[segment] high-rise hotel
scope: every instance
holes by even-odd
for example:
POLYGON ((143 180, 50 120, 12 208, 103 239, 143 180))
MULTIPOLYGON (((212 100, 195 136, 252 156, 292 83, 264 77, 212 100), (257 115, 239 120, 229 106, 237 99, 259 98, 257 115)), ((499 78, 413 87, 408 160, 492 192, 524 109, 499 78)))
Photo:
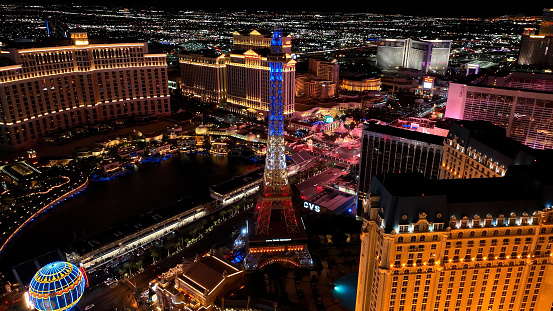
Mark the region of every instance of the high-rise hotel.
POLYGON ((357 216, 361 217, 363 210, 360 203, 367 197, 371 181, 374 175, 387 173, 407 173, 418 172, 429 178, 438 179, 440 170, 440 165, 444 148, 443 142, 444 137, 412 131, 385 125, 380 125, 373 122, 366 122, 363 126, 363 131, 361 152, 361 156, 359 164, 359 176, 357 205, 358 204, 357 216))
MULTIPOLYGON (((248 33, 233 32, 233 48, 229 53, 216 55, 217 54, 184 53, 179 55, 179 61, 181 65, 181 90, 184 95, 194 97, 203 102, 217 102, 220 107, 233 112, 258 117, 267 117, 269 109, 269 62, 267 58, 270 52, 272 33, 267 31, 255 30, 248 33)), ((295 69, 296 61, 291 58, 291 35, 283 35, 282 40, 283 45, 282 49, 285 56, 282 60, 283 66, 283 84, 282 101, 284 109, 283 113, 285 117, 289 116, 294 112, 295 94, 295 69)))
POLYGON ((553 117, 553 74, 538 74, 522 72, 499 72, 493 75, 485 75, 471 81, 458 80, 450 83, 446 108, 445 117, 461 120, 480 120, 487 121, 506 129, 507 136, 528 146, 535 149, 553 149, 553 123, 550 122, 553 117))
POLYGON ((553 306, 553 252, 553 210, 551 206, 553 199, 551 170, 538 159, 530 165, 515 165, 510 167, 504 177, 469 179, 429 179, 417 173, 376 175, 372 180, 368 195, 364 203, 361 252, 356 304, 356 310, 459 311, 463 310, 522 311, 550 310, 553 306))
POLYGON ((41 43, 31 43, 35 47, 11 48, 2 51, 3 64, 0 68, 0 148, 7 150, 15 150, 29 147, 43 136, 73 127, 87 125, 114 119, 145 115, 160 116, 170 114, 170 102, 168 86, 166 54, 149 54, 147 43, 106 43, 88 39, 87 33, 83 31, 76 31, 71 34, 71 40, 56 41, 45 47, 39 47, 41 43))
POLYGON ((447 137, 444 140, 444 149, 440 171, 439 179, 464 178, 479 178, 502 177, 506 174, 508 167, 512 165, 527 165, 532 163, 535 159, 538 152, 506 136, 506 129, 486 121, 457 121, 451 124, 447 137))

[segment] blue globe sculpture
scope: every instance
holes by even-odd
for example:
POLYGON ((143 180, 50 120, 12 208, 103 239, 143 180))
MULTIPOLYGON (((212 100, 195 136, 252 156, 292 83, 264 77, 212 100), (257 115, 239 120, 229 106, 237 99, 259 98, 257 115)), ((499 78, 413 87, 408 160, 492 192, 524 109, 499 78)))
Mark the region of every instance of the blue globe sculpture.
POLYGON ((46 265, 37 272, 30 283, 29 294, 29 298, 37 310, 51 311, 64 310, 72 310, 81 297, 86 286, 86 279, 80 269, 71 263, 58 261, 46 265))

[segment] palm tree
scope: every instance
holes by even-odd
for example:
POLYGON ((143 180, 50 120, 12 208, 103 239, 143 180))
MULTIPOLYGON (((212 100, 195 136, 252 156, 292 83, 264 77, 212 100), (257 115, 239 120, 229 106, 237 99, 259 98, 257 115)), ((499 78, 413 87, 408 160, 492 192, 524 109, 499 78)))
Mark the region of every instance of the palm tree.
POLYGON ((152 256, 154 264, 156 262, 156 258, 159 256, 160 256, 159 248, 154 246, 150 248, 150 255, 152 256))
POLYGON ((140 257, 136 257, 134 261, 133 262, 133 267, 138 270, 141 270, 143 265, 144 258, 141 255, 140 257))
POLYGON ((167 249, 168 253, 168 258, 170 255, 170 251, 173 245, 171 244, 173 243, 168 241, 165 245, 164 248, 167 249))
POLYGON ((200 229, 198 223, 194 223, 191 227, 189 232, 192 234, 192 237, 194 240, 196 233, 198 233, 200 229))
POLYGON ((129 269, 128 270, 129 277, 132 273, 132 272, 131 268, 133 267, 133 263, 130 261, 128 261, 123 264, 123 269, 125 270, 129 269))
POLYGON ((208 223, 207 219, 203 218, 205 219, 200 220, 199 224, 200 228, 201 232, 202 231, 206 228, 205 227, 208 223))
POLYGON ((174 244, 174 245, 178 252, 179 249, 180 250, 183 244, 182 239, 175 239, 174 244))
POLYGON ((236 204, 232 206, 233 214, 234 215, 238 214, 238 213, 240 209, 240 205, 236 204))

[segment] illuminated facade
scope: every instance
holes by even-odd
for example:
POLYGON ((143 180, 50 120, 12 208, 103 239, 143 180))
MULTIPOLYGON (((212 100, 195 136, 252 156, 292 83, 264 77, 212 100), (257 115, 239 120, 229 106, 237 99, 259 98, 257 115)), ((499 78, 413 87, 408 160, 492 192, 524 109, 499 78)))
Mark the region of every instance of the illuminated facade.
POLYGON ((86 277, 80 269, 71 263, 58 261, 46 265, 39 270, 34 276, 29 286, 28 297, 29 305, 36 309, 41 311, 49 310, 53 311, 72 310, 80 299, 87 285, 86 277))
POLYGON ((305 75, 295 82, 300 89, 296 90, 296 94, 305 96, 311 98, 325 98, 337 96, 337 88, 339 81, 339 65, 336 59, 329 61, 319 58, 309 58, 308 63, 308 75, 305 75))
POLYGON ((535 29, 529 31, 525 27, 525 31, 521 37, 520 50, 519 48, 518 63, 521 65, 528 65, 533 66, 548 67, 549 70, 553 63, 553 58, 549 52, 553 47, 553 9, 549 8, 544 8, 541 22, 539 30, 539 35, 535 35, 535 29))
POLYGON ((11 60, 14 65, 0 67, 0 147, 11 150, 29 147, 42 136, 74 127, 115 119, 141 115, 153 115, 160 116, 170 114, 169 92, 167 82, 166 54, 148 54, 147 43, 133 43, 93 44, 84 32, 77 32, 72 34, 71 42, 62 42, 68 44, 51 47, 40 47, 19 49, 13 48, 2 52, 3 56, 11 60))
POLYGON ((155 280, 150 282, 150 289, 156 294, 153 299, 157 307, 163 310, 220 310, 221 304, 219 300, 225 296, 228 292, 243 285, 245 280, 244 275, 244 270, 240 270, 226 262, 214 256, 206 255, 188 264, 180 264, 161 275, 161 280, 155 280))
POLYGON ((440 171, 440 179, 459 178, 478 178, 501 177, 505 176, 507 170, 510 165, 527 165, 536 159, 532 149, 507 137, 505 129, 484 121, 457 121, 451 125, 448 135, 444 141, 444 149, 440 171))
POLYGON ((438 179, 442 155, 444 151, 443 142, 443 137, 429 134, 421 133, 394 127, 368 123, 364 123, 363 128, 361 154, 359 165, 359 176, 357 206, 357 216, 361 218, 363 209, 361 207, 363 200, 367 197, 372 178, 377 174, 388 173, 399 173, 418 172, 429 178, 438 179))
POLYGON ((380 39, 377 44, 377 66, 382 69, 389 69, 394 70, 400 67, 419 70, 425 73, 434 72, 441 72, 447 70, 452 40, 427 40, 421 41, 408 38, 406 39, 380 39))
POLYGON ((348 79, 344 78, 341 84, 341 88, 348 91, 380 91, 381 85, 381 78, 371 78, 359 80, 348 79))
POLYGON ((268 57, 270 72, 269 81, 269 98, 270 102, 267 147, 264 176, 261 186, 262 191, 256 206, 256 215, 255 228, 249 235, 249 253, 244 261, 245 269, 256 269, 276 261, 288 262, 297 266, 307 267, 312 265, 312 261, 307 249, 307 237, 304 226, 300 224, 292 203, 292 190, 288 181, 286 162, 284 134, 285 95, 287 91, 285 85, 285 72, 287 54, 282 52, 282 37, 279 29, 275 29, 271 43, 271 52, 268 57))
MULTIPOLYGON (((226 60, 227 84, 227 99, 224 107, 231 111, 244 114, 256 115, 259 117, 264 117, 270 114, 270 87, 269 83, 270 73, 270 61, 268 60, 270 49, 266 48, 261 49, 239 50, 231 51, 226 60)), ((296 61, 292 59, 289 54, 283 54, 283 57, 278 60, 282 69, 282 98, 283 116, 287 117, 294 113, 295 93, 295 67, 296 61)))
MULTIPOLYGON (((265 30, 253 30, 250 32, 243 32, 235 31, 233 34, 233 50, 242 50, 246 51, 251 49, 270 48, 273 34, 269 31, 265 30)), ((292 54, 291 45, 291 34, 283 34, 281 38, 282 44, 282 52, 290 55, 292 54)))
POLYGON ((308 72, 318 77, 322 80, 329 81, 336 84, 339 82, 339 65, 336 59, 334 59, 331 61, 327 61, 322 59, 314 58, 310 58, 308 61, 308 72))
POLYGON ((334 97, 337 93, 336 84, 329 81, 324 81, 319 79, 319 77, 314 76, 307 74, 308 75, 297 76, 295 82, 295 86, 296 96, 300 96, 310 98, 315 98, 320 99, 334 97))
POLYGON ((539 35, 553 35, 553 9, 551 8, 544 8, 543 13, 542 19, 540 24, 539 35))
POLYGON ((183 95, 191 97, 203 102, 222 103, 226 98, 226 67, 224 61, 224 55, 187 54, 179 54, 179 59, 181 75, 181 91, 183 95))
POLYGON ((553 284, 549 280, 553 272, 551 248, 553 244, 553 212, 551 208, 552 192, 545 188, 550 186, 548 178, 541 172, 542 168, 529 166, 512 166, 504 178, 436 180, 427 179, 418 174, 389 174, 375 177, 371 185, 369 197, 364 201, 364 215, 361 238, 362 242, 356 304, 356 311, 367 310, 403 310, 423 311, 461 310, 490 311, 516 310, 527 311, 550 310, 553 303, 553 284))
POLYGON ((518 58, 518 64, 521 65, 535 66, 546 67, 550 68, 553 64, 553 56, 549 52, 553 47, 553 35, 522 35, 521 40, 518 58))
MULTIPOLYGON (((221 108, 234 112, 260 118, 266 117, 269 113, 269 64, 268 57, 270 50, 271 36, 264 32, 256 30, 243 34, 236 31, 233 35, 233 50, 226 54, 220 55, 189 55, 183 54, 179 56, 181 67, 181 87, 182 93, 205 102, 217 102, 221 108)), ((294 113, 295 93, 295 67, 296 61, 291 58, 291 35, 282 36, 282 52, 284 56, 279 60, 282 64, 283 72, 282 91, 283 115, 287 118, 294 113)))
POLYGON ((501 77, 486 76, 470 83, 454 82, 450 83, 449 91, 446 108, 445 117, 460 120, 481 120, 490 122, 506 129, 507 136, 528 146, 535 149, 553 149, 553 125, 550 121, 553 117, 553 100, 551 86, 553 79, 550 75, 536 75, 514 72, 501 77))

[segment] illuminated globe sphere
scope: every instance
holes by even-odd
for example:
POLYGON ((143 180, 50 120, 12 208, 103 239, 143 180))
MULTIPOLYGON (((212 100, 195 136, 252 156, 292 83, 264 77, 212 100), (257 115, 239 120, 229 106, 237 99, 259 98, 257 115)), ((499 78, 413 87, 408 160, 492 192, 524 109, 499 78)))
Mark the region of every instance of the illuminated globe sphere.
POLYGON ((33 305, 38 310, 50 310, 54 311, 61 310, 72 310, 81 297, 86 286, 86 279, 82 272, 73 264, 66 262, 57 261, 46 265, 37 272, 30 283, 29 292, 29 298, 33 305))

